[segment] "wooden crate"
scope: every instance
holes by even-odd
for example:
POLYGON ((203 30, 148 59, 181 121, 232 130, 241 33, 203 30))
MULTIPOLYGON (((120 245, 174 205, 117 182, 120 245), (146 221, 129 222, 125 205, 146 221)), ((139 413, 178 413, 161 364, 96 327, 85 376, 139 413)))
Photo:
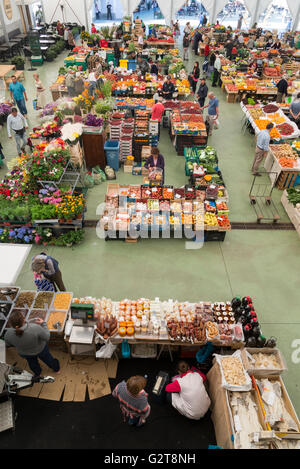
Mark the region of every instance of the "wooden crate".
POLYGON ((282 190, 288 188, 293 187, 299 173, 295 171, 287 172, 282 171, 277 180, 276 185, 277 188, 282 190))

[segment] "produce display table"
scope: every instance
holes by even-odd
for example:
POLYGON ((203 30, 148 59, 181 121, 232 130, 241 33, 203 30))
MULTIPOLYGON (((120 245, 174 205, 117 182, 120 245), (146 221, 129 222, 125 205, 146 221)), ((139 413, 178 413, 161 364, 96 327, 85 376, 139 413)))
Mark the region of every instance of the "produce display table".
POLYGON ((264 167, 268 173, 273 186, 276 184, 279 189, 285 189, 288 187, 293 187, 298 175, 300 174, 300 159, 297 160, 292 168, 283 167, 281 166, 272 149, 270 149, 267 156, 265 160, 264 167))
POLYGON ((0 266, 0 285, 7 286, 14 285, 30 252, 32 245, 9 244, 0 244, 0 257, 1 261, 0 266))
POLYGON ((146 44, 147 46, 151 47, 155 46, 159 47, 174 48, 175 48, 175 42, 161 41, 148 41, 147 39, 146 44))
POLYGON ((0 65, 0 79, 3 80, 4 84, 6 90, 8 90, 7 78, 10 73, 17 68, 16 67, 15 65, 0 65))

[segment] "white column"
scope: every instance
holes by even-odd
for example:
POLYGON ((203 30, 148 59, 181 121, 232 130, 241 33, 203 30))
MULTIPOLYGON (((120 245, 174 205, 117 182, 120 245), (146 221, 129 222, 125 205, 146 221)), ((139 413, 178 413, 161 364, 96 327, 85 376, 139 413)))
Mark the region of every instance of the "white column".
POLYGON ((256 0, 255 10, 252 18, 251 19, 251 26, 253 26, 255 22, 256 24, 258 21, 258 0, 256 0))
POLYGON ((296 16, 293 22, 292 29, 292 31, 296 31, 297 29, 300 17, 300 4, 299 4, 296 16))
POLYGON ((2 8, 0 8, 0 22, 2 26, 3 30, 3 34, 5 38, 5 42, 8 42, 9 41, 8 34, 6 28, 6 26, 4 18, 4 14, 2 8))

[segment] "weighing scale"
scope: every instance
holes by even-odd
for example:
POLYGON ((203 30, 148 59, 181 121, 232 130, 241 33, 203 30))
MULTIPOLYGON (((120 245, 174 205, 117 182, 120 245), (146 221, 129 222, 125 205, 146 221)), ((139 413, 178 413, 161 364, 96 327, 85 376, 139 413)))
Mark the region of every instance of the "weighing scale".
POLYGON ((74 321, 70 336, 69 342, 76 344, 93 344, 94 334, 95 319, 94 314, 94 305, 91 303, 72 303, 71 308, 71 319, 74 321))

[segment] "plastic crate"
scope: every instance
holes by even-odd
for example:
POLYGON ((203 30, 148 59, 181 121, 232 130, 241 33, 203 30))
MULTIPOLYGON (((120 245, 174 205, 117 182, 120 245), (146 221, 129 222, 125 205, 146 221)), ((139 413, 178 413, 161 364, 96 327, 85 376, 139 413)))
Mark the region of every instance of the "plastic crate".
POLYGON ((126 59, 120 59, 119 64, 120 67, 123 68, 128 69, 128 60, 126 59))
POLYGON ((104 146, 104 151, 105 149, 106 155, 107 165, 111 167, 116 171, 119 169, 119 163, 120 145, 119 141, 111 140, 107 140, 104 146))
POLYGON ((135 71, 136 69, 136 61, 134 60, 128 60, 128 70, 131 70, 135 71))
POLYGON ((142 343, 140 344, 136 344, 132 346, 132 350, 131 354, 133 358, 156 358, 157 354, 157 345, 155 344, 148 344, 142 343))

